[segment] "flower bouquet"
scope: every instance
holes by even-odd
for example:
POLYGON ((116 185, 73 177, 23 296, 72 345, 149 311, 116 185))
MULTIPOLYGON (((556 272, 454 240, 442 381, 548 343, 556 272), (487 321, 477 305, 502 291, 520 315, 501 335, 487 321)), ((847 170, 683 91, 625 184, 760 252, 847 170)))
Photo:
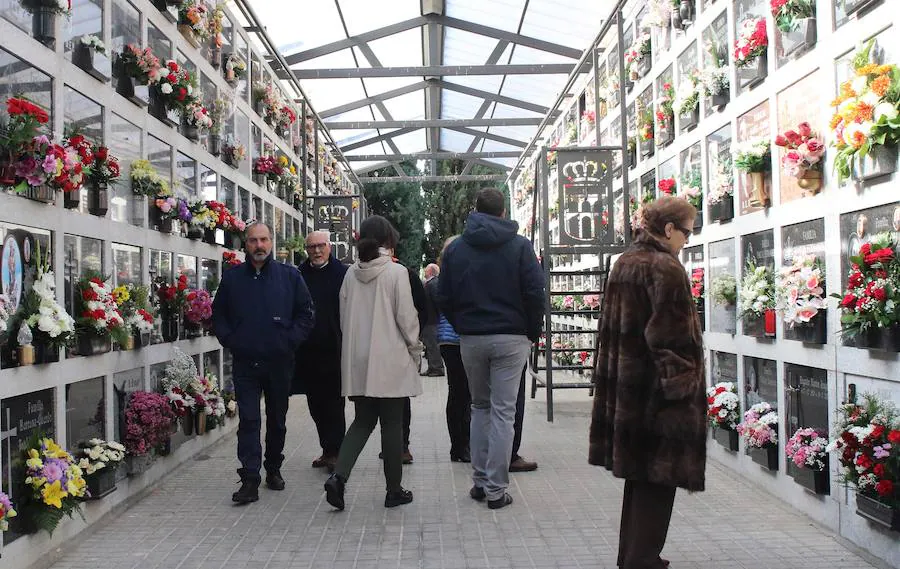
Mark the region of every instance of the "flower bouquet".
POLYGON ((699 101, 700 93, 699 72, 695 70, 687 77, 683 77, 680 82, 679 87, 672 105, 674 111, 679 117, 680 128, 682 132, 686 131, 696 126, 699 120, 699 101))
POLYGON ((149 102, 149 87, 158 80, 161 64, 159 58, 155 56, 150 48, 141 48, 134 44, 127 44, 117 58, 114 66, 117 76, 116 91, 138 106, 146 106, 149 102))
POLYGON ((829 125, 832 130, 831 145, 837 149, 834 166, 840 184, 852 175, 854 181, 861 182, 893 172, 897 166, 897 145, 900 140, 900 73, 895 65, 878 65, 869 61, 874 39, 854 56, 853 63, 855 77, 841 84, 839 95, 831 104, 835 111, 829 125))
POLYGON ((130 332, 121 315, 108 279, 103 278, 99 273, 90 271, 76 282, 74 296, 75 314, 79 316, 76 320, 76 335, 78 342, 78 353, 82 355, 94 355, 110 351, 112 339, 119 345, 124 345, 130 336, 130 332))
POLYGON ((218 218, 218 214, 210 209, 206 201, 199 200, 189 205, 190 215, 187 237, 193 239, 198 239, 203 238, 208 242, 215 243, 215 237, 214 230, 216 229, 218 218))
POLYGON ((825 343, 825 311, 827 307, 824 286, 824 275, 818 263, 815 255, 800 255, 792 259, 791 265, 780 269, 775 288, 775 309, 782 313, 783 320, 797 335, 797 339, 811 343, 825 343))
POLYGON ((672 196, 674 195, 677 189, 677 183, 674 177, 668 178, 663 178, 659 180, 658 185, 658 189, 661 195, 672 196))
POLYGON ((234 391, 225 391, 223 394, 223 401, 225 405, 226 415, 228 418, 232 418, 236 416, 238 411, 236 399, 234 391))
POLYGON ((751 406, 749 410, 744 413, 743 421, 735 428, 744 441, 749 453, 754 461, 773 471, 778 469, 778 414, 768 402, 762 402, 751 406))
POLYGON ((735 65, 738 69, 738 73, 741 88, 749 88, 763 81, 767 75, 767 58, 768 40, 766 19, 762 17, 751 17, 743 21, 738 31, 734 46, 734 57, 735 65))
POLYGON ((229 138, 223 144, 222 155, 223 153, 223 161, 230 166, 234 168, 239 168, 242 161, 246 159, 247 153, 246 147, 242 144, 229 138))
POLYGON ((746 267, 745 274, 741 283, 739 311, 740 315, 744 320, 744 335, 774 337, 775 333, 774 294, 774 282, 772 270, 765 266, 757 266, 750 261, 746 267), (760 322, 764 324, 763 330, 758 329, 760 322))
POLYGON ((148 287, 139 285, 129 284, 116 287, 113 291, 113 295, 126 326, 129 331, 129 336, 121 347, 126 350, 149 345, 150 335, 154 329, 155 321, 149 298, 150 292, 148 287))
POLYGON ((118 442, 94 438, 82 445, 76 455, 79 467, 82 471, 87 484, 90 499, 98 499, 107 495, 116 489, 115 471, 125 459, 126 448, 118 442))
POLYGON ((777 136, 774 144, 785 149, 781 160, 783 172, 791 176, 797 178, 799 187, 809 190, 814 194, 818 192, 822 185, 822 170, 825 147, 823 141, 813 134, 810 126, 807 122, 803 122, 798 125, 797 130, 790 130, 777 136))
POLYGON ((634 42, 630 48, 624 53, 625 71, 631 81, 635 81, 646 75, 650 70, 652 64, 651 37, 648 32, 643 31, 636 37, 634 42))
POLYGON ((702 330, 705 325, 704 310, 705 312, 705 288, 704 283, 705 269, 701 267, 697 267, 692 270, 690 275, 691 295, 699 314, 701 327, 702 330))
POLYGON ((173 60, 168 60, 162 68, 156 72, 158 77, 151 92, 151 113, 159 119, 173 127, 178 125, 180 121, 180 116, 186 114, 188 110, 197 100, 195 93, 196 87, 196 78, 186 69, 173 60))
POLYGON ((669 143, 673 140, 675 135, 673 126, 674 114, 673 106, 674 94, 674 90, 671 84, 667 82, 662 85, 656 104, 656 108, 655 115, 657 123, 657 133, 656 142, 658 148, 669 143))
POLYGON ((9 497, 6 493, 0 491, 0 533, 9 530, 9 520, 12 518, 17 516, 17 513, 13 506, 9 497))
POLYGON ((893 402, 882 400, 872 394, 863 394, 861 403, 853 402, 838 406, 838 418, 835 423, 834 435, 827 448, 828 452, 837 452, 841 466, 841 481, 857 490, 857 512, 869 519, 895 530, 900 529, 900 416, 893 402))
POLYGON ((740 419, 739 400, 735 384, 730 382, 720 382, 707 389, 707 400, 708 406, 707 413, 708 421, 713 430, 713 435, 716 441, 730 451, 735 452, 739 450, 737 426, 740 419))
POLYGON ((694 206, 697 211, 693 227, 695 232, 699 231, 703 224, 703 216, 702 211, 703 207, 702 184, 702 179, 699 167, 694 167, 683 175, 682 180, 677 192, 677 197, 684 199, 694 206))
POLYGON ((223 251, 222 255, 223 257, 223 270, 233 267, 241 265, 242 261, 234 251, 223 251))
POLYGON ((735 168, 748 173, 751 188, 749 193, 751 206, 762 207, 768 204, 769 196, 765 181, 765 173, 771 170, 770 144, 768 138, 760 137, 740 143, 733 151, 733 163, 735 168))
POLYGON ((770 0, 770 7, 773 19, 780 34, 783 56, 787 57, 805 47, 812 47, 816 42, 816 0, 770 0))
POLYGON ((17 183, 13 190, 35 200, 53 204, 55 200, 55 191, 62 191, 68 194, 76 194, 84 183, 84 167, 77 148, 70 146, 64 146, 54 143, 44 134, 35 137, 21 148, 15 162, 15 179, 17 183))
POLYGON ((736 281, 735 277, 728 273, 723 273, 714 278, 711 284, 711 292, 713 302, 719 305, 730 307, 735 306, 737 298, 736 281))
POLYGON ((132 162, 130 172, 132 190, 134 194, 146 196, 152 198, 171 196, 171 190, 168 181, 161 177, 149 161, 145 159, 140 159, 132 162))
POLYGON ((23 458, 25 470, 25 477, 24 481, 28 491, 19 504, 23 522, 36 530, 43 530, 52 535, 64 515, 71 517, 76 512, 80 514, 80 502, 87 494, 87 487, 81 470, 73 457, 52 440, 36 434, 25 444, 23 458))
POLYGON ((706 104, 715 107, 724 107, 730 99, 730 83, 728 63, 719 46, 715 41, 709 41, 705 46, 710 63, 699 71, 697 78, 699 84, 702 88, 703 94, 707 100, 706 104))
POLYGON ((10 187, 18 185, 16 159, 26 147, 31 145, 49 119, 48 113, 41 107, 22 97, 7 98, 7 111, 8 117, 5 124, 0 131, 0 147, 3 153, 0 157, 0 185, 10 187))
POLYGON ((857 347, 881 349, 900 352, 900 263, 895 252, 896 244, 889 233, 876 235, 872 242, 861 245, 858 255, 850 257, 851 266, 847 286, 840 303, 842 336, 853 341, 857 347))
POLYGON ((654 151, 654 117, 652 109, 648 108, 639 108, 637 118, 638 144, 641 156, 646 157, 652 155, 654 151))
POLYGON ((124 445, 131 460, 130 469, 130 474, 137 474, 149 468, 149 460, 155 450, 162 449, 169 441, 176 418, 167 398, 163 395, 151 392, 138 391, 130 394, 125 411, 125 436, 124 445))
POLYGON ((155 285, 159 311, 162 321, 162 336, 165 342, 172 342, 178 340, 180 317, 185 305, 188 285, 186 275, 181 274, 175 283, 170 284, 163 278, 158 277, 155 285))
POLYGON ((209 328, 211 324, 212 312, 212 298, 209 292, 201 289, 190 289, 185 296, 186 302, 184 313, 185 325, 189 337, 201 335, 203 331, 209 328))
POLYGON ((208 111, 197 98, 187 104, 183 109, 182 116, 183 131, 185 136, 190 140, 195 141, 199 140, 200 131, 210 129, 213 125, 213 121, 208 111))
POLYGON ((200 43, 207 41, 210 37, 211 32, 210 27, 211 11, 205 0, 184 0, 179 7, 178 29, 191 44, 195 47, 199 47, 200 43))
POLYGON ((223 67, 225 72, 223 72, 226 82, 233 86, 246 75, 247 69, 246 63, 242 57, 238 54, 233 52, 227 55, 223 67))

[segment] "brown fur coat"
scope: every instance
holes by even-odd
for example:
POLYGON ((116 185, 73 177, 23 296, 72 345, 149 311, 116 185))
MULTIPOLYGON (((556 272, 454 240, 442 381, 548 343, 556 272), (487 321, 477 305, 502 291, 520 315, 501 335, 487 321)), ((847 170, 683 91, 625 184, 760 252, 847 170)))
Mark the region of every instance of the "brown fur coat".
POLYGON ((648 233, 640 232, 634 243, 616 262, 610 274, 603 304, 600 331, 600 347, 594 372, 596 386, 590 430, 589 463, 610 469, 616 477, 644 481, 696 491, 704 490, 706 451, 706 403, 702 336, 697 312, 691 297, 689 281, 685 269, 673 254, 648 233))

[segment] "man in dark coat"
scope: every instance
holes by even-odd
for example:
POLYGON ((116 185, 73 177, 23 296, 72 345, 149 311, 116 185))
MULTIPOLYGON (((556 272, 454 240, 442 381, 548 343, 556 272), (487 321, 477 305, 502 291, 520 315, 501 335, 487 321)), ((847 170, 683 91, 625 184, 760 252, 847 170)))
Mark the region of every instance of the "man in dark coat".
POLYGON ((347 268, 333 256, 329 232, 317 230, 306 237, 307 260, 300 265, 299 269, 308 287, 316 308, 316 323, 308 339, 297 351, 293 394, 305 393, 311 417, 316 425, 322 454, 312 462, 312 467, 333 470, 346 429, 345 414, 345 401, 341 394, 341 336, 339 302, 339 293, 347 268))
POLYGON ((437 280, 435 280, 439 273, 439 267, 435 264, 430 264, 425 267, 424 273, 425 279, 424 288, 426 292, 426 314, 427 318, 425 324, 421 329, 420 336, 425 348, 425 357, 428 365, 426 371, 420 374, 432 377, 442 377, 444 373, 444 365, 442 361, 437 340, 437 330, 439 319, 438 308, 432 299, 434 292, 428 289, 436 289, 437 280))
POLYGON ((239 412, 238 441, 237 454, 242 466, 238 471, 243 485, 231 498, 241 504, 257 501, 261 467, 265 466, 267 488, 283 491, 285 483, 280 473, 286 432, 286 419, 296 349, 309 335, 314 325, 313 302, 298 269, 276 262, 271 255, 273 242, 271 228, 262 223, 255 223, 247 229, 245 245, 248 258, 243 264, 224 273, 213 303, 213 330, 221 345, 230 350, 233 356, 233 380, 239 412), (265 396, 266 416, 265 461, 262 461, 260 396, 265 396))
POLYGON ((664 196, 652 204, 643 206, 643 225, 632 244, 615 263, 610 274, 603 303, 598 353, 594 380, 596 384, 589 438, 589 463, 610 469, 614 476, 626 479, 622 510, 618 565, 624 569, 663 569, 668 563, 659 556, 664 546, 674 502, 676 486, 695 492, 704 490, 706 453, 706 403, 702 337, 697 311, 691 297, 687 274, 677 255, 690 236, 696 211, 685 199, 664 196))

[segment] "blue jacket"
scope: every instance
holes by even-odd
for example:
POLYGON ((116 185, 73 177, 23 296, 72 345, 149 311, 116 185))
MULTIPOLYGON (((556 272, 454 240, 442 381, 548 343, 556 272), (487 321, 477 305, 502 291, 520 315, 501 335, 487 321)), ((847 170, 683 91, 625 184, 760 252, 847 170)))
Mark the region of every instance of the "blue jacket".
POLYGON ((541 333, 544 304, 544 276, 530 243, 526 238, 517 234, 518 226, 516 222, 477 212, 469 214, 462 237, 454 241, 444 253, 439 281, 437 299, 442 312, 455 330, 461 335, 514 334, 527 336, 533 341, 537 341, 541 333))
POLYGON ((439 345, 448 344, 458 345, 460 343, 459 336, 447 319, 443 314, 439 314, 439 322, 437 328, 437 339, 439 345))
POLYGON ((295 349, 306 340, 314 326, 314 312, 311 297, 300 273, 295 267, 276 262, 270 257, 258 272, 249 261, 224 273, 213 303, 213 330, 220 343, 231 351, 236 362, 258 361, 263 362, 293 362, 295 349))

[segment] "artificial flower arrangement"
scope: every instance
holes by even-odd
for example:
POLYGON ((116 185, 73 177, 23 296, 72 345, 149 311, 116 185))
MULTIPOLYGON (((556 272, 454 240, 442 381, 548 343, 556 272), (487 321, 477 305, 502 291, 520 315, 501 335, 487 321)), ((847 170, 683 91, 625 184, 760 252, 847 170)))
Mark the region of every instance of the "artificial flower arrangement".
POLYGON ((672 125, 673 115, 674 90, 671 83, 665 82, 662 86, 656 104, 656 110, 655 114, 658 124, 659 130, 670 130, 672 125))
POLYGON ((756 173, 761 172, 766 172, 771 169, 770 150, 770 144, 768 138, 760 137, 745 141, 737 145, 733 152, 733 165, 739 170, 756 173))
POLYGON ((267 124, 278 124, 281 120, 283 110, 286 106, 282 92, 270 81, 256 83, 253 89, 253 99, 254 105, 259 113, 267 124))
POLYGON ((233 114, 233 105, 229 100, 221 98, 216 98, 213 102, 207 114, 210 120, 209 129, 212 134, 220 135, 227 119, 233 114))
POLYGON ((625 71, 632 81, 639 79, 642 75, 638 72, 638 68, 647 60, 651 57, 651 37, 648 32, 642 31, 635 39, 633 45, 624 53, 625 71))
POLYGON ((123 442, 128 454, 132 456, 144 456, 165 445, 169 439, 176 419, 168 400, 164 395, 151 392, 139 391, 130 394, 125 411, 125 438, 123 442))
POLYGON ((148 86, 154 83, 158 80, 161 63, 158 57, 154 55, 152 51, 149 47, 141 48, 133 44, 127 44, 123 50, 119 57, 119 64, 127 77, 131 78, 140 85, 148 86))
POLYGON ((741 317, 762 317, 767 311, 774 308, 774 281, 772 271, 765 265, 758 266, 748 261, 741 285, 739 310, 741 317))
POLYGON ((784 33, 788 33, 794 31, 798 25, 796 21, 807 18, 814 18, 816 14, 815 4, 815 0, 770 0, 770 9, 777 28, 784 33))
POLYGON ((46 186, 56 191, 62 191, 72 193, 79 191, 83 184, 85 179, 84 167, 78 149, 68 144, 62 145, 53 142, 45 135, 37 135, 20 149, 15 162, 15 175, 18 182, 15 188, 16 192, 23 192, 31 188, 46 186))
POLYGON ((209 292, 201 289, 189 289, 185 296, 185 302, 184 315, 186 325, 191 325, 197 328, 206 329, 211 325, 212 311, 212 297, 209 292))
POLYGON ((179 7, 178 11, 179 15, 178 24, 180 28, 185 29, 198 41, 207 41, 211 34, 210 23, 212 15, 210 9, 205 0, 184 0, 179 7))
POLYGON ((699 72, 695 70, 687 77, 683 77, 679 84, 679 88, 674 99, 673 106, 674 112, 680 116, 687 115, 698 109, 699 105, 700 88, 699 79, 699 72))
POLYGON ((648 8, 646 16, 641 20, 640 25, 643 28, 654 27, 660 29, 664 29, 669 27, 671 21, 673 9, 671 0, 648 0, 647 5, 648 8))
POLYGON ((230 138, 223 143, 223 158, 225 162, 235 168, 238 168, 241 162, 246 159, 247 153, 246 147, 242 144, 230 138))
POLYGON ((240 55, 234 52, 227 54, 224 64, 224 75, 227 82, 232 83, 241 80, 246 75, 247 69, 246 63, 240 55))
POLYGON ((893 154, 900 139, 900 71, 894 64, 878 65, 869 61, 874 40, 872 40, 858 52, 852 60, 855 76, 841 84, 838 97, 830 104, 835 110, 830 123, 832 131, 831 145, 837 149, 834 166, 840 184, 850 176, 852 169, 864 158, 888 146, 893 154))
POLYGON ((737 429, 737 426, 740 419, 739 404, 739 399, 735 384, 731 382, 720 382, 707 389, 707 400, 708 406, 707 415, 710 426, 714 428, 733 431, 737 429))
POLYGON ((227 251, 223 251, 223 269, 225 269, 241 265, 242 263, 238 255, 233 251, 227 251))
POLYGON ((25 483, 29 491, 20 504, 21 514, 28 518, 33 525, 52 534, 65 514, 71 518, 74 513, 81 514, 80 507, 81 501, 87 494, 87 486, 81 469, 74 458, 52 439, 36 434, 25 444, 23 458, 25 469, 25 483))
POLYGON ((102 54, 106 54, 106 47, 102 40, 98 36, 94 35, 83 35, 79 40, 80 44, 98 53, 102 54))
MULTIPOLYGON (((49 116, 46 110, 24 97, 12 97, 7 99, 6 106, 8 116, 0 143, 13 156, 18 155, 21 149, 32 142, 49 120, 49 116)), ((13 185, 14 181, 4 181, 4 185, 13 185)))
POLYGON ((164 278, 158 277, 157 282, 157 298, 160 311, 164 317, 173 318, 182 313, 186 302, 186 296, 188 287, 187 276, 183 274, 178 277, 175 283, 169 284, 164 278))
POLYGON ((37 276, 31 290, 25 295, 11 328, 17 329, 24 324, 34 342, 57 348, 71 344, 75 336, 75 321, 57 301, 55 292, 56 278, 49 264, 50 254, 42 255, 40 243, 36 242, 35 261, 37 265, 37 276))
POLYGON ((129 283, 115 288, 112 295, 127 326, 133 334, 148 334, 152 332, 154 327, 154 317, 150 303, 150 292, 148 287, 129 283))
POLYGON ((76 282, 74 294, 74 302, 76 318, 76 335, 82 337, 103 339, 110 338, 120 345, 124 345, 130 333, 124 319, 119 311, 109 279, 102 277, 98 272, 90 271, 76 282))
POLYGON ((12 518, 18 516, 8 495, 0 490, 0 533, 9 530, 9 520, 12 518))
POLYGON ((693 205, 698 211, 702 209, 702 179, 700 169, 695 167, 684 174, 680 185, 677 192, 677 197, 684 199, 693 205))
POLYGON ((872 330, 888 329, 897 326, 900 320, 900 261, 894 251, 897 245, 889 233, 883 233, 876 236, 871 242, 862 245, 857 255, 850 257, 851 268, 849 274, 847 287, 840 302, 842 336, 851 338, 872 330))
POLYGON ((223 394, 223 400, 225 407, 227 417, 232 418, 237 415, 237 404, 235 394, 233 391, 225 391, 223 394))
POLYGON ((217 48, 221 48, 224 44, 224 25, 225 15, 224 2, 220 2, 213 7, 208 18, 208 27, 209 35, 212 39, 213 43, 217 48))
POLYGON ((730 156, 717 156, 715 159, 715 170, 712 174, 707 199, 708 203, 712 205, 721 203, 725 199, 733 197, 734 191, 732 169, 732 160, 730 156))
POLYGON ((757 448, 765 448, 777 445, 778 441, 778 414, 768 402, 762 402, 751 406, 749 410, 744 413, 743 421, 736 426, 736 430, 743 439, 748 447, 757 448))
POLYGON ((824 287, 825 282, 824 275, 815 255, 799 255, 792 259, 791 265, 780 269, 775 288, 775 309, 782 313, 784 322, 791 327, 806 325, 822 311, 826 310, 827 306, 824 287))
POLYGON ((152 198, 171 196, 171 190, 168 181, 158 174, 156 170, 148 160, 143 159, 132 161, 130 169, 130 174, 132 190, 134 194, 146 196, 152 198))
POLYGON ((288 105, 283 105, 277 115, 277 120, 276 125, 283 129, 288 130, 296 122, 297 116, 296 112, 288 105))
POLYGON ((641 140, 641 141, 648 142, 654 140, 654 129, 653 110, 648 108, 639 110, 638 117, 638 134, 641 140))
POLYGON ((585 131, 594 126, 596 122, 596 114, 594 110, 586 109, 588 110, 583 111, 581 116, 582 126, 582 130, 585 131))
POLYGON ((835 424, 834 435, 826 450, 838 453, 843 481, 856 489, 858 493, 895 509, 900 508, 900 415, 892 402, 882 400, 872 394, 863 394, 861 403, 852 402, 838 406, 838 418, 835 424))
POLYGON ((734 306, 736 302, 737 298, 736 280, 734 276, 728 273, 723 273, 714 278, 711 284, 711 291, 712 299, 716 304, 726 306, 734 306))
POLYGON ((202 402, 202 389, 199 383, 196 365, 192 358, 176 347, 173 351, 173 357, 171 363, 166 366, 165 373, 161 380, 161 387, 174 413, 179 417, 187 417, 197 408, 198 404, 205 405, 205 401, 202 402), (199 391, 201 397, 196 397, 199 391))
POLYGON ((703 307, 705 289, 704 288, 705 269, 701 267, 697 267, 692 270, 690 275, 691 295, 695 305, 699 308, 703 307))
POLYGON ((154 84, 162 95, 168 110, 176 110, 183 115, 190 106, 198 100, 195 93, 197 87, 196 78, 185 68, 173 60, 168 60, 157 72, 158 77, 154 84))
POLYGON ((826 469, 828 439, 824 437, 817 431, 811 428, 799 428, 788 440, 785 447, 786 456, 798 467, 818 471, 826 469))
POLYGON ((188 126, 203 130, 211 129, 213 125, 213 120, 208 111, 199 100, 196 99, 191 101, 184 106, 182 116, 184 121, 188 126))
POLYGON ((735 66, 739 68, 744 67, 748 65, 758 58, 766 54, 768 45, 767 25, 765 17, 753 17, 751 16, 743 21, 738 31, 734 46, 734 56, 735 66))
POLYGON ((114 441, 107 441, 95 438, 87 441, 79 450, 76 454, 78 465, 85 477, 89 477, 103 470, 116 470, 125 458, 126 448, 121 444, 114 441))
POLYGON ((117 158, 109 153, 109 149, 105 146, 100 146, 94 153, 94 160, 89 172, 89 177, 94 184, 102 187, 115 183, 119 178, 121 174, 121 168, 117 158))
POLYGON ((677 183, 674 177, 660 179, 658 183, 658 188, 661 194, 669 196, 673 196, 677 190, 677 183))
POLYGON ((216 215, 216 228, 222 229, 223 231, 237 235, 242 235, 246 228, 246 222, 237 216, 224 204, 214 200, 206 201, 207 208, 216 215))
POLYGON ((200 200, 189 204, 190 216, 189 222, 191 227, 200 230, 215 230, 218 220, 218 214, 210 209, 206 201, 200 200))
POLYGON ((776 136, 775 145, 785 149, 781 162, 783 171, 790 176, 797 178, 801 188, 817 190, 821 187, 821 173, 824 162, 825 145, 823 141, 814 135, 808 122, 801 122, 795 130, 791 129, 782 134, 776 136))
POLYGON ((6 343, 6 336, 8 329, 8 321, 11 319, 13 310, 11 302, 6 294, 0 293, 0 347, 6 343))

